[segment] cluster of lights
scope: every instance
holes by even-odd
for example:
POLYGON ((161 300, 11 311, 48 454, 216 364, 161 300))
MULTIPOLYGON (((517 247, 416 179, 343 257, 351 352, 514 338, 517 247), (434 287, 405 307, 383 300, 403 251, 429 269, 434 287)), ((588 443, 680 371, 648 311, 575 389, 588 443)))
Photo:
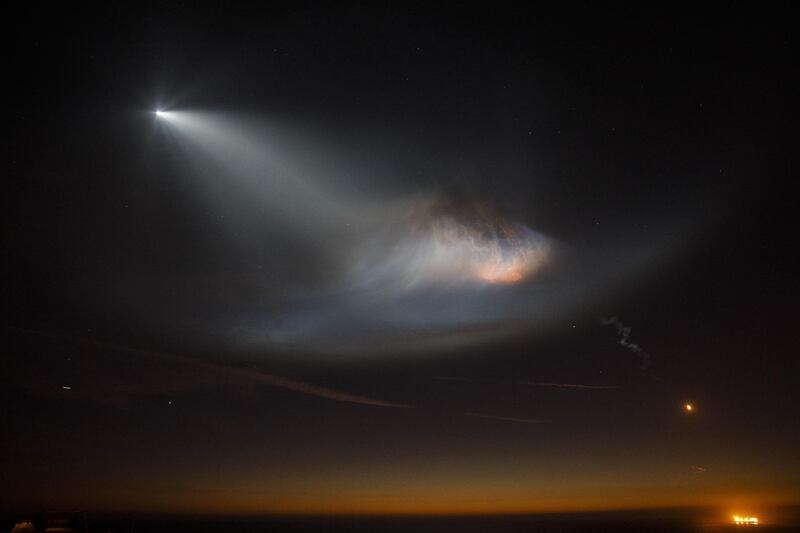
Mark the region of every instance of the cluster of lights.
POLYGON ((734 523, 738 525, 758 525, 759 522, 757 517, 747 516, 742 516, 735 515, 733 518, 734 523))

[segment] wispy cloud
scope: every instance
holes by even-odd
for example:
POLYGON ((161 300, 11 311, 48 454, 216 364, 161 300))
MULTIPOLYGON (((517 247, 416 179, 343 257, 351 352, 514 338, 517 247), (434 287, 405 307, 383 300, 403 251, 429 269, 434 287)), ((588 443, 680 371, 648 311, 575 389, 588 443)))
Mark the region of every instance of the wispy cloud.
POLYGON ((626 326, 615 316, 604 319, 600 322, 604 325, 613 325, 616 329, 620 337, 617 343, 635 353, 640 359, 640 372, 645 373, 650 360, 650 355, 637 344, 629 341, 629 339, 632 329, 626 326))

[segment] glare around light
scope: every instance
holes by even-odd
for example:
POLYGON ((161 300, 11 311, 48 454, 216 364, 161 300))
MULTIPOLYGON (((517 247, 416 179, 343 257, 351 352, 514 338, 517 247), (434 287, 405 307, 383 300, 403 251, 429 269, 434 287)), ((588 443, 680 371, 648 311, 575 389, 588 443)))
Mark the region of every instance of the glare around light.
POLYGON ((733 523, 740 525, 758 525, 759 521, 757 517, 747 516, 743 516, 733 515, 733 523))

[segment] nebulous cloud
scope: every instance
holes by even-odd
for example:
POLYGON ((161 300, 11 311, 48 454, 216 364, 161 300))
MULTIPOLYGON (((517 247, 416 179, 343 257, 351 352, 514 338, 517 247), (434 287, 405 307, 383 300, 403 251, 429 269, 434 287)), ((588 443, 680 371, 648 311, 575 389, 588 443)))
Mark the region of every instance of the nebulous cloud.
POLYGON ((507 219, 488 206, 474 203, 460 205, 436 195, 407 203, 400 209, 396 220, 380 229, 357 247, 351 270, 354 286, 389 287, 400 291, 429 286, 454 286, 521 283, 534 277, 546 264, 552 253, 552 244, 550 240, 521 224, 507 219))
MULTIPOLYGON (((226 338, 235 345, 275 352, 279 351, 372 355, 460 347, 552 325, 669 248, 622 236, 573 247, 515 213, 536 211, 534 206, 510 205, 505 209, 488 194, 468 196, 442 193, 436 184, 405 183, 396 168, 362 165, 363 145, 351 146, 292 126, 228 113, 170 111, 157 119, 165 148, 180 154, 174 171, 193 187, 185 191, 186 198, 201 206, 200 212, 213 213, 217 249, 207 251, 216 271, 205 271, 202 264, 193 263, 194 273, 204 284, 190 287, 186 277, 176 277, 185 286, 186 301, 162 305, 162 295, 174 292, 170 286, 151 296, 137 293, 155 319, 178 324, 185 314, 192 317, 191 328, 226 338)), ((117 286, 158 286, 158 282, 117 282, 117 286)), ((470 183, 457 180, 468 191, 470 183)))
POLYGON ((387 201, 366 211, 371 215, 362 217, 357 239, 352 239, 348 250, 332 257, 332 271, 344 273, 331 277, 325 291, 313 298, 297 299, 287 310, 265 324, 262 332, 255 326, 250 330, 256 338, 279 346, 308 347, 314 350, 366 355, 413 350, 455 347, 507 334, 538 311, 530 306, 546 305, 554 297, 552 281, 546 280, 559 252, 555 240, 502 213, 487 200, 475 201, 430 192, 401 200, 387 201))

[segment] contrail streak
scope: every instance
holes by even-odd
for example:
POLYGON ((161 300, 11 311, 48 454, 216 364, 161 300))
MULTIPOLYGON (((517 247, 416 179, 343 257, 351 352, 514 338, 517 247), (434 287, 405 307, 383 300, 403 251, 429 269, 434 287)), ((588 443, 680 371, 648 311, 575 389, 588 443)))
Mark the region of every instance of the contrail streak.
MULTIPOLYGON (((252 370, 242 369, 217 365, 209 365, 214 369, 254 380, 261 383, 305 394, 336 401, 392 408, 412 408, 409 404, 388 401, 357 395, 347 392, 320 386, 313 384, 252 370)), ((209 363, 200 363, 204 365, 209 363)))

